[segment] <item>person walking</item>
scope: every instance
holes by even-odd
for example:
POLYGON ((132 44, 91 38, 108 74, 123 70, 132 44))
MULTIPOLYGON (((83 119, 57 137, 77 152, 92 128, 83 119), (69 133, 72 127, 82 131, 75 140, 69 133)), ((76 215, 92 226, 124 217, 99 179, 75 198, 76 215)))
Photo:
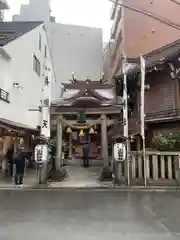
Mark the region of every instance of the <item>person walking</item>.
POLYGON ((89 144, 87 143, 85 143, 83 149, 83 166, 85 167, 89 167, 89 144))
POLYGON ((16 170, 15 179, 15 186, 21 186, 19 187, 23 186, 24 170, 25 172, 26 159, 25 154, 22 147, 18 148, 16 153, 14 157, 14 162, 16 170))

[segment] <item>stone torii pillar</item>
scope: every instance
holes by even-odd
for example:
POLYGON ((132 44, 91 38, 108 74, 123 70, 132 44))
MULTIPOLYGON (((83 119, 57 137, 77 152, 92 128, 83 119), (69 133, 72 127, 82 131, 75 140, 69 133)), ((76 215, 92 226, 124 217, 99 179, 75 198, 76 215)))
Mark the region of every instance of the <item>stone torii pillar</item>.
POLYGON ((56 135, 56 155, 55 166, 56 170, 60 170, 62 165, 62 141, 63 143, 62 139, 63 141, 62 137, 63 131, 62 120, 62 116, 58 116, 57 120, 56 135))
POLYGON ((104 168, 108 168, 109 166, 108 151, 108 143, 107 128, 107 118, 105 114, 102 114, 101 117, 101 157, 103 158, 104 164, 104 168))
POLYGON ((71 159, 72 159, 72 133, 70 133, 69 136, 69 149, 68 158, 71 159))

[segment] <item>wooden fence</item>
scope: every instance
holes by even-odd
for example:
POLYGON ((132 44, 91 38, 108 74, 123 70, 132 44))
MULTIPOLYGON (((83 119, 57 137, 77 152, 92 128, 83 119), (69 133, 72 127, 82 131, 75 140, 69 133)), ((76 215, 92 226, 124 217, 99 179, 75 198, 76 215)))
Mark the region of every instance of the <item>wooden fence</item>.
MULTIPOLYGON (((173 184, 178 185, 179 182, 180 184, 180 152, 166 152, 150 151, 146 151, 146 157, 145 161, 144 161, 142 152, 131 152, 130 154, 129 165, 129 171, 130 181, 131 185, 136 185, 140 184, 143 185, 145 177, 146 175, 147 183, 147 184, 151 185, 166 184, 173 184), (146 165, 145 163, 146 160, 146 165)), ((125 161, 119 169, 119 176, 124 176, 127 180, 127 164, 125 161)))

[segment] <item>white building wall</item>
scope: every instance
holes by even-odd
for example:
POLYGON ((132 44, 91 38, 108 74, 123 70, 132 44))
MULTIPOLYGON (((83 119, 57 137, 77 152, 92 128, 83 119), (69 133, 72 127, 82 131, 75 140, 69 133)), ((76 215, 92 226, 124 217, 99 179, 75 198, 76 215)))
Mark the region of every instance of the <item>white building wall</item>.
POLYGON ((54 24, 50 24, 48 29, 51 48, 57 81, 53 89, 53 101, 58 100, 60 95, 60 83, 65 82, 72 78, 72 72, 75 72, 77 80, 82 80, 83 82, 86 78, 90 78, 92 80, 100 80, 102 72, 103 58, 103 48, 102 33, 102 29, 71 25, 56 23, 54 24))
POLYGON ((1 57, 0 62, 0 75, 1 79, 0 83, 0 87, 10 93, 10 103, 7 103, 1 100, 0 101, 0 108, 1 110, 0 117, 23 124, 27 125, 33 128, 40 124, 40 112, 30 112, 29 109, 37 109, 41 105, 40 101, 42 98, 42 89, 44 85, 44 80, 43 76, 39 77, 33 69, 33 55, 34 53, 41 63, 41 70, 43 70, 43 64, 47 63, 52 70, 52 66, 50 58, 49 51, 47 60, 45 60, 44 53, 45 45, 47 45, 47 40, 46 35, 44 29, 42 25, 15 40, 4 46, 4 48, 11 57, 12 58, 9 62, 5 62, 1 57), (13 82, 19 83, 23 88, 22 90, 13 87, 13 82), (42 40, 42 51, 39 50, 39 33, 41 34, 42 40))
POLYGON ((50 20, 50 1, 48 0, 30 0, 29 4, 25 5, 21 5, 20 14, 18 15, 14 15, 13 17, 13 21, 43 21, 48 23, 50 20))

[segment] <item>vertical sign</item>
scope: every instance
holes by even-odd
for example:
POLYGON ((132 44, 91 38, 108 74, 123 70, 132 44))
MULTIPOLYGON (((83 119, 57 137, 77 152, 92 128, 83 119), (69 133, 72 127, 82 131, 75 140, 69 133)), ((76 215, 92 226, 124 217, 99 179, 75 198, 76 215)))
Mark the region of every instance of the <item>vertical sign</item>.
POLYGON ((126 156, 127 168, 127 177, 128 187, 130 184, 129 167, 129 152, 130 148, 129 145, 129 141, 128 136, 129 138, 128 121, 128 101, 127 84, 127 73, 128 67, 126 57, 124 54, 123 59, 123 63, 122 67, 123 73, 123 105, 123 116, 124 132, 124 136, 126 139, 126 144, 127 152, 126 156))
POLYGON ((140 115, 141 129, 141 133, 143 144, 143 151, 144 167, 144 184, 146 187, 147 183, 147 168, 146 157, 145 140, 145 106, 144 108, 145 100, 145 64, 146 66, 145 60, 142 55, 141 57, 140 55, 141 72, 141 93, 140 110, 140 115))
POLYGON ((140 115, 141 123, 141 135, 143 139, 144 137, 144 120, 145 112, 144 105, 145 89, 145 59, 141 56, 140 55, 141 71, 141 98, 140 113, 141 117, 140 115))
POLYGON ((123 116, 124 132, 124 137, 128 138, 128 102, 127 85, 127 67, 126 56, 123 56, 123 104, 124 102, 123 109, 123 116))
POLYGON ((50 113, 51 95, 51 72, 50 68, 49 68, 45 66, 44 69, 44 86, 42 91, 43 91, 42 108, 41 133, 44 137, 49 138, 50 136, 50 113))

